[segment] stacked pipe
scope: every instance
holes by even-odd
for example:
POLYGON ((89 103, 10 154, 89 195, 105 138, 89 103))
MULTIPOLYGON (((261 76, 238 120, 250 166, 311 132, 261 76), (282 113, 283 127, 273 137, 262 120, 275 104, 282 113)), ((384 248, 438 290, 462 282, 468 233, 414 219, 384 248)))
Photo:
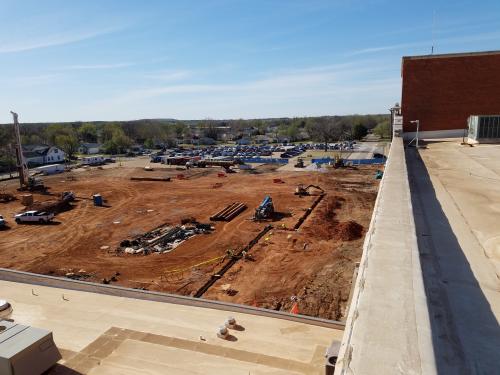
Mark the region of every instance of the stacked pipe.
POLYGON ((233 202, 222 210, 218 212, 210 218, 210 220, 215 221, 230 221, 239 214, 246 209, 246 205, 242 203, 238 202, 233 202))
POLYGON ((169 177, 131 177, 130 180, 141 181, 169 181, 172 179, 169 177))

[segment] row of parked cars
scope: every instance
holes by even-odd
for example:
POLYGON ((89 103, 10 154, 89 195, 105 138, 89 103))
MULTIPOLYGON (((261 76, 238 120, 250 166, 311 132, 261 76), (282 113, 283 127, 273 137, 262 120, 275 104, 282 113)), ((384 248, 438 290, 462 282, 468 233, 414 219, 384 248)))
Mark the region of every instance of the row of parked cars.
MULTIPOLYGON (((179 157, 193 158, 197 157, 201 159, 225 158, 230 159, 243 159, 259 157, 267 157, 271 156, 276 152, 280 152, 280 158, 290 158, 299 155, 308 150, 318 150, 326 148, 324 143, 302 143, 300 144, 288 145, 284 144, 280 145, 247 145, 225 146, 214 146, 198 147, 190 149, 181 148, 169 149, 150 153, 151 162, 156 163, 162 162, 165 157, 179 157)), ((354 149, 356 141, 345 141, 337 143, 328 143, 328 150, 350 150, 354 149)))
MULTIPOLYGON (((342 141, 344 142, 334 143, 329 143, 326 147, 330 150, 350 150, 354 149, 356 142, 357 141, 342 141)), ((308 144, 309 148, 312 149, 318 149, 320 150, 325 148, 325 144, 323 143, 317 143, 315 144, 308 144)))
POLYGON ((198 157, 202 159, 224 158, 233 159, 242 159, 260 157, 267 157, 272 156, 274 152, 280 152, 287 155, 282 157, 291 157, 300 154, 309 148, 306 144, 302 144, 298 145, 292 145, 288 146, 284 145, 262 145, 252 146, 248 145, 226 146, 213 146, 190 149, 181 149, 183 148, 172 149, 156 152, 151 154, 151 162, 161 162, 163 157, 198 157))

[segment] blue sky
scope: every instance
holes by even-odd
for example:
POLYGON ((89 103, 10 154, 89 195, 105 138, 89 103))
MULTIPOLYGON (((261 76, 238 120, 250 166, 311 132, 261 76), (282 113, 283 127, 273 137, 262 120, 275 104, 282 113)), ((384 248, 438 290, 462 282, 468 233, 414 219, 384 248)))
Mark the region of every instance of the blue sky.
POLYGON ((9 110, 16 109, 22 122, 94 120, 121 120, 145 118, 201 119, 206 118, 246 118, 364 113, 383 113, 401 97, 400 71, 401 55, 429 54, 434 40, 435 53, 490 50, 500 49, 500 1, 402 1, 364 0, 297 1, 293 0, 259 1, 220 0, 180 1, 67 1, 0 1, 0 123, 11 122, 9 110))

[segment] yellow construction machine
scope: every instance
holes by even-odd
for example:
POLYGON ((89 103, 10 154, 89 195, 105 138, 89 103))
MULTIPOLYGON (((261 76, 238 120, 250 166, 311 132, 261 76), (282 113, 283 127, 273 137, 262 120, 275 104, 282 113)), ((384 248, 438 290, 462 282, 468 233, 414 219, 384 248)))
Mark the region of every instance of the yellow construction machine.
POLYGON ((305 186, 302 184, 298 184, 295 190, 295 195, 303 196, 307 196, 312 195, 310 191, 311 188, 313 188, 320 191, 320 194, 324 193, 324 191, 320 186, 314 185, 310 184, 312 185, 305 186))

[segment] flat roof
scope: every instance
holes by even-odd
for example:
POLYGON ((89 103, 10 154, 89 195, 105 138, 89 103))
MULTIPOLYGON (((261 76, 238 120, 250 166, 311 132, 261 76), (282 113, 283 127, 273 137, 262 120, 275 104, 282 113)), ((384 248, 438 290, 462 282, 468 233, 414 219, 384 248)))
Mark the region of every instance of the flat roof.
POLYGON ((415 218, 419 248, 423 261, 424 278, 431 308, 429 314, 435 318, 434 343, 440 374, 449 365, 455 373, 496 373, 500 367, 500 262, 500 228, 498 224, 500 216, 500 144, 471 146, 461 145, 462 138, 454 139, 429 141, 426 148, 419 150, 420 158, 408 150, 408 154, 412 193, 414 200, 415 218))
POLYGON ((403 56, 402 59, 405 60, 428 59, 450 58, 455 57, 466 57, 477 56, 492 55, 496 55, 500 54, 500 50, 495 50, 493 51, 489 51, 467 52, 458 53, 436 54, 423 55, 407 56, 403 56))
POLYGON ((402 373, 435 374, 480 373, 497 373, 500 365, 500 228, 498 224, 500 216, 500 144, 471 146, 461 144, 462 139, 429 140, 419 151, 411 147, 403 148, 402 139, 396 137, 393 141, 369 231, 367 236, 335 374, 355 374, 393 373, 395 368, 402 373))
POLYGON ((13 307, 12 319, 17 323, 51 330, 63 358, 50 373, 59 374, 69 369, 81 373, 96 375, 113 374, 204 374, 208 373, 227 374, 319 374, 324 372, 325 351, 334 340, 340 341, 344 331, 311 324, 239 312, 139 299, 54 287, 0 280, 1 297, 9 301, 13 307), (217 338, 216 331, 229 316, 233 316, 239 325, 238 329, 230 330, 231 340, 217 338))

